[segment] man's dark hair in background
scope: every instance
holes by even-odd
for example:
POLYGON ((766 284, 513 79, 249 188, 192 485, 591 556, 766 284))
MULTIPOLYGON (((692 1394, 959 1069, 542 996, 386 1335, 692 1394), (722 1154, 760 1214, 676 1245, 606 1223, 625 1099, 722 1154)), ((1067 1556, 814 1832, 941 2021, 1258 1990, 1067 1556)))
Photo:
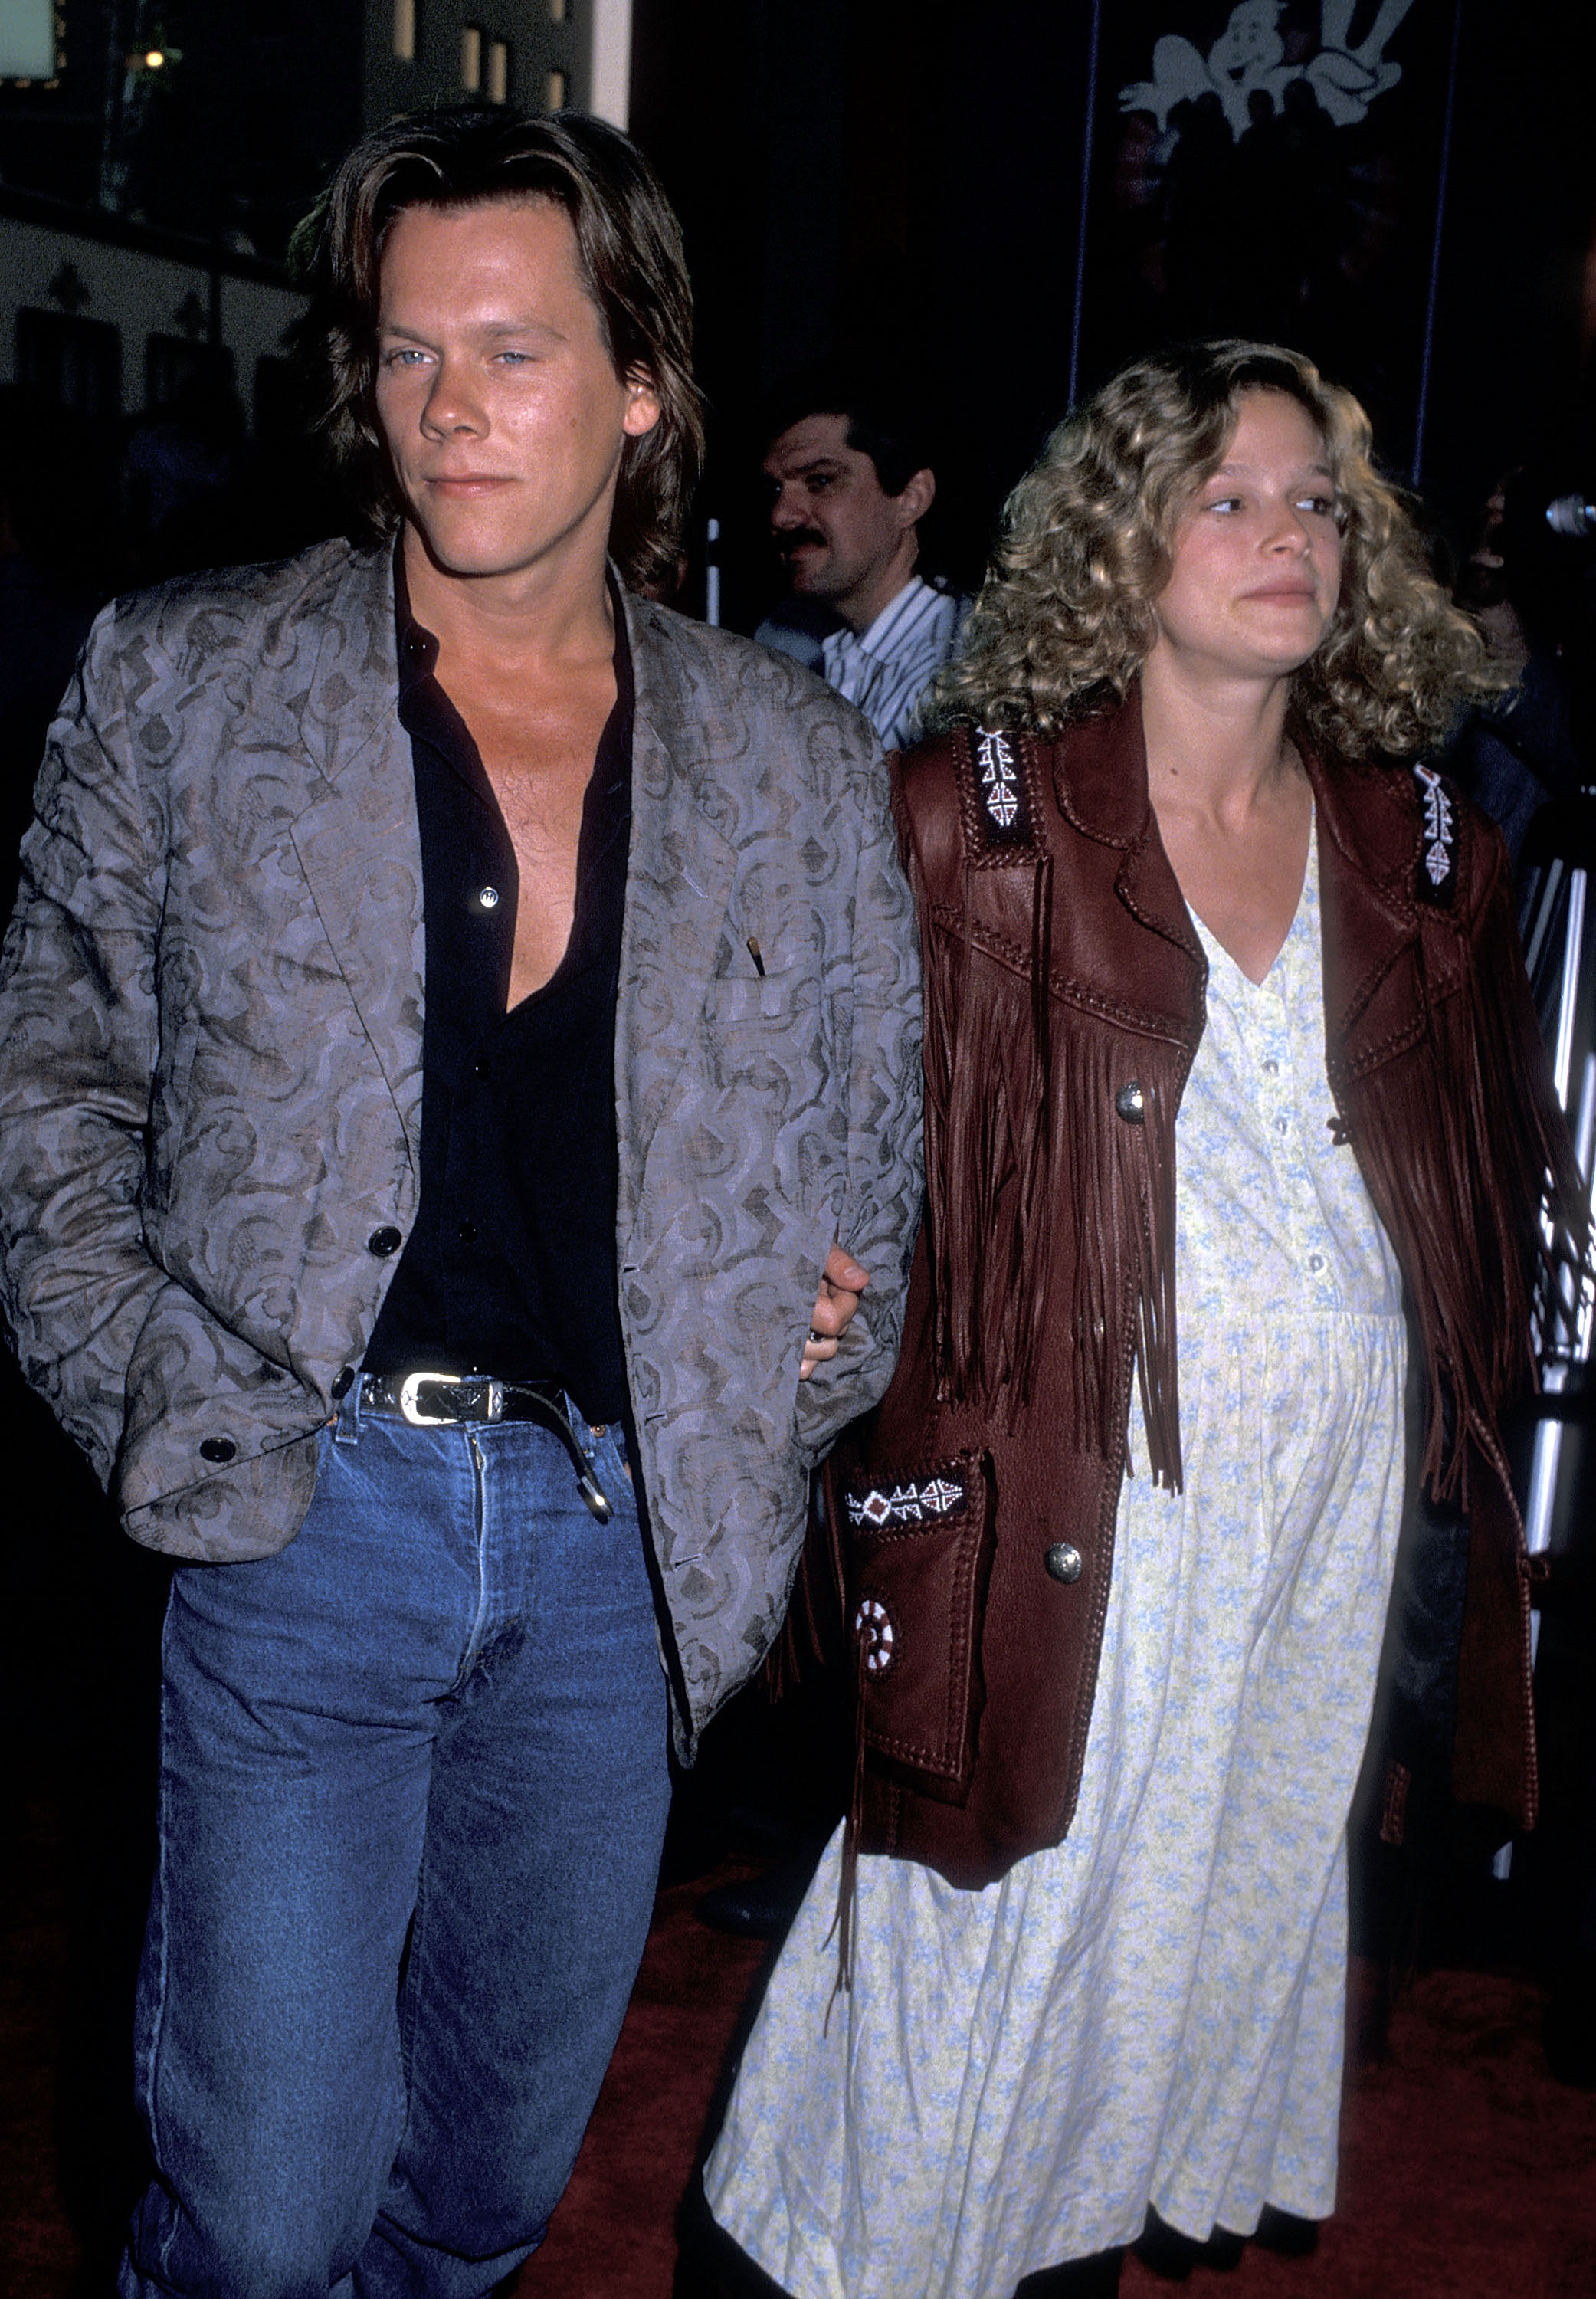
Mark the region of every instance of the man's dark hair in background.
POLYGON ((834 363, 789 380, 769 401, 763 428, 767 444, 811 414, 837 414, 846 419, 845 444, 872 460, 883 492, 897 497, 918 470, 938 468, 941 445, 935 415, 927 409, 923 393, 904 380, 876 372, 853 372, 834 363))

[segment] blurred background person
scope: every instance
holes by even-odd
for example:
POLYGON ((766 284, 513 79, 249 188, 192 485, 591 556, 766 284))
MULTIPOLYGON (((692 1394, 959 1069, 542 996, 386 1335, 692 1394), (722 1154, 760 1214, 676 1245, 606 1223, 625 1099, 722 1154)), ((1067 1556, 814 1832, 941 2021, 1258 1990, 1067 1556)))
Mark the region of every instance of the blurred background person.
POLYGON ((922 527, 937 498, 932 448, 908 393, 838 374, 814 378, 792 389, 773 412, 772 436, 762 466, 771 487, 770 527, 790 582, 790 602, 759 627, 756 637, 805 661, 865 715, 888 750, 914 740, 924 693, 952 652, 969 602, 919 573, 922 527))
POLYGON ((1448 745, 1447 764, 1470 795, 1501 826, 1516 862, 1534 818, 1550 799, 1567 797, 1592 779, 1574 730, 1580 656, 1589 648, 1591 550, 1550 526, 1547 507, 1567 493, 1567 475, 1539 459, 1504 472, 1488 496, 1474 546, 1459 571, 1453 595, 1480 623, 1493 657, 1514 684, 1496 704, 1468 712, 1448 745))

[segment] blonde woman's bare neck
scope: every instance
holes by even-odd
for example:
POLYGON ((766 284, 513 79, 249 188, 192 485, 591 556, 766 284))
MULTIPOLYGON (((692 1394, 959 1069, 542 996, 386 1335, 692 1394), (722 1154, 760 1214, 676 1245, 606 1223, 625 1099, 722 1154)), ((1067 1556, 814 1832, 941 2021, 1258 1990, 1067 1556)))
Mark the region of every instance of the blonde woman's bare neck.
POLYGON ((1311 792, 1300 758, 1286 734, 1286 681, 1198 680, 1167 675, 1164 666, 1151 659, 1144 669, 1142 699, 1150 796, 1162 843, 1188 906, 1253 982, 1262 983, 1286 940, 1300 901, 1312 818, 1311 792))

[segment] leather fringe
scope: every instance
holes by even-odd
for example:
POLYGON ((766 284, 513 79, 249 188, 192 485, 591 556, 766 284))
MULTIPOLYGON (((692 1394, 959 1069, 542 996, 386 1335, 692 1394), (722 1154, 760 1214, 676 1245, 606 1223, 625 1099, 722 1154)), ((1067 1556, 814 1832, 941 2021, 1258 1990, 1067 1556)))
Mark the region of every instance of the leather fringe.
POLYGON ((934 1287, 938 1393, 944 1401, 979 1403, 1010 1427, 1031 1397, 1046 1334, 1054 1323, 1055 1221, 1071 1221, 1072 1370, 1079 1423, 1104 1454, 1114 1448, 1121 1369, 1112 1355, 1122 1307, 1116 1296, 1116 1241, 1131 1239, 1137 1373, 1154 1475, 1172 1487, 1181 1481, 1175 1315, 1175 1187, 1172 1118, 1152 1083, 1145 1085, 1144 1123, 1129 1123, 1115 1108, 1126 1060, 1094 1017, 1079 1018, 1050 992, 1054 879, 1048 855, 1035 863, 1029 982, 992 957, 976 962, 963 902, 962 928, 935 917, 925 939, 927 1226, 934 1287))
POLYGON ((1543 1056, 1514 944, 1499 934, 1480 949, 1464 988, 1430 1004, 1428 1039, 1369 1077, 1342 1085, 1337 1096, 1347 1131, 1386 1228, 1412 1241, 1409 1273, 1433 1374, 1422 1454, 1422 1473, 1435 1498, 1468 1504, 1467 1459, 1470 1434, 1493 1459, 1501 1408, 1536 1386, 1533 1313, 1552 1302, 1568 1274, 1584 1269, 1589 1253, 1588 1222, 1567 1131, 1547 1087, 1543 1056), (1536 1215, 1543 1203, 1552 1217, 1550 1246, 1536 1215))
POLYGON ((839 1996, 851 1992, 853 1944, 865 1780, 865 1739, 864 1717, 866 1669, 872 1642, 868 1634, 855 1628, 855 1763, 848 1812, 845 1826, 837 1908, 826 1944, 834 1937, 838 1943, 838 1972, 823 2025, 823 2036, 828 2031, 831 2014, 839 1996))

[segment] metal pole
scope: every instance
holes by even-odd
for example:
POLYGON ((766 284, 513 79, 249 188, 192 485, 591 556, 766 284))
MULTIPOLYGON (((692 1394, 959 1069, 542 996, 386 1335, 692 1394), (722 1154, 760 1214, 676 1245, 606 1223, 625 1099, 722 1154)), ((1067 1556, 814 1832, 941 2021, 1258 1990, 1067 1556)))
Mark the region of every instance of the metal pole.
POLYGON ((1071 407, 1077 399, 1083 317, 1087 230, 1094 149, 1101 30, 1102 0, 1094 0, 1091 10, 1078 228, 1077 255, 1068 395, 1071 407))
POLYGON ((1455 0, 1429 280, 1420 368, 1410 484, 1417 489, 1421 482, 1425 438, 1428 410, 1443 228, 1451 158, 1464 0, 1455 0))
MULTIPOLYGON (((1589 873, 1582 866, 1568 867, 1552 1049, 1553 1084, 1573 1134, 1576 1164, 1588 1206, 1596 1161, 1596 1051, 1584 1050, 1576 1096, 1571 1094, 1575 1026, 1587 959, 1589 873)), ((1555 1294, 1547 1299, 1536 1347, 1543 1398, 1560 1398, 1590 1363, 1596 1305, 1590 1283, 1579 1272, 1563 1277, 1555 1294)), ((1551 1548, 1566 1422, 1555 1408, 1540 1418, 1535 1429, 1524 1516, 1526 1551, 1533 1556, 1551 1548)), ((1528 945, 1531 968, 1553 953, 1547 946, 1566 865, 1559 858, 1546 864, 1528 945)), ((1504 1881, 1512 1874, 1512 1840, 1501 1847, 1491 1862, 1493 1877, 1504 1881)), ((1531 1665, 1537 1661, 1541 1615, 1537 1606, 1530 1617, 1531 1665)), ((1542 1216, 1548 1244, 1554 1242, 1550 1214, 1542 1216)))

